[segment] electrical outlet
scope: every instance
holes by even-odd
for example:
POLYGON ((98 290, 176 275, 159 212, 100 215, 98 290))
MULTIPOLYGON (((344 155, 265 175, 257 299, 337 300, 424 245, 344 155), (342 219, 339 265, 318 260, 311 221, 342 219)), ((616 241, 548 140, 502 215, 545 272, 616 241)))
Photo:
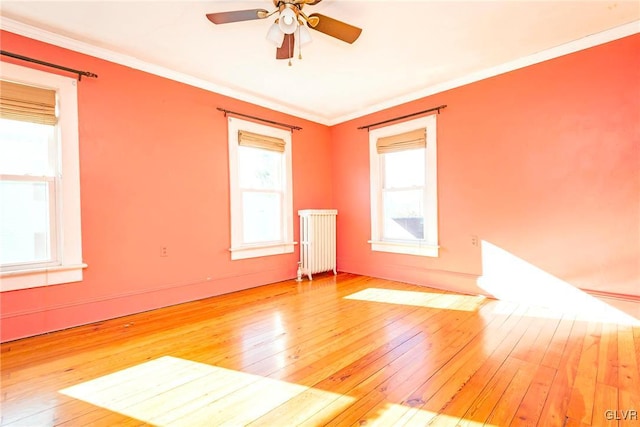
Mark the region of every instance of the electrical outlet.
POLYGON ((166 246, 162 246, 160 249, 160 257, 168 257, 168 250, 166 246))
POLYGON ((479 240, 477 235, 471 235, 471 242, 472 246, 478 247, 479 245, 479 240))

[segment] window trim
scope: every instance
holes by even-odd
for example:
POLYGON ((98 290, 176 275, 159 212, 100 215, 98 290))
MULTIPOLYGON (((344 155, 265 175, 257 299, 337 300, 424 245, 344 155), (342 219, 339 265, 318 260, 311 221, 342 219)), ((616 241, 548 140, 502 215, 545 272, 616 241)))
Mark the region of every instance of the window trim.
POLYGON ((295 244, 293 230, 292 169, 292 139, 290 131, 232 117, 228 117, 229 172, 230 192, 230 200, 231 244, 230 250, 232 260, 236 260, 289 253, 293 253, 295 244), (242 202, 242 193, 239 186, 238 171, 238 134, 240 130, 282 139, 285 143, 284 152, 283 196, 282 207, 283 220, 282 229, 283 237, 281 241, 253 244, 242 244, 243 227, 242 202))
POLYGON ((58 259, 56 265, 44 266, 35 264, 19 269, 0 271, 0 292, 82 281, 83 271, 87 266, 82 260, 80 194, 77 82, 75 79, 9 63, 2 63, 0 70, 0 79, 56 90, 58 98, 58 106, 61 112, 57 127, 59 145, 60 165, 56 178, 56 205, 58 220, 58 237, 57 241, 58 259))
POLYGON ((374 129, 369 132, 370 174, 371 216, 371 239, 367 242, 371 244, 371 250, 411 255, 434 257, 439 257, 438 233, 437 180, 437 140, 436 115, 427 116, 380 128, 374 129), (382 201, 382 184, 383 180, 381 163, 382 155, 377 152, 376 144, 378 139, 408 132, 423 127, 426 131, 425 167, 426 179, 425 189, 426 193, 424 206, 425 218, 425 239, 416 242, 387 240, 383 240, 382 233, 383 206, 382 201))

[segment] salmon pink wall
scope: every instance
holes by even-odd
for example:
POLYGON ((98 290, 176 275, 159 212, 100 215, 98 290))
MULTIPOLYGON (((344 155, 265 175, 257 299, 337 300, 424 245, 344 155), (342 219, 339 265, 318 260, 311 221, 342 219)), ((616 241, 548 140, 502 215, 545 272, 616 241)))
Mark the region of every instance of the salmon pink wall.
MULTIPOLYGON (((226 119, 216 106, 300 126, 304 129, 293 133, 294 213, 299 209, 332 207, 330 131, 327 127, 92 57, 3 32, 1 45, 5 50, 99 74, 97 79, 84 78, 78 83, 83 257, 88 266, 82 282, 1 293, 1 341, 9 340, 274 282, 294 277, 298 253, 231 262, 228 249, 230 245, 227 136, 226 119), (168 247, 168 257, 160 257, 160 246, 168 247)), ((294 227, 297 242, 298 229, 294 227)))
POLYGON ((510 255, 501 261, 505 271, 511 264, 518 268, 505 286, 517 288, 524 276, 536 269, 576 288, 640 297, 640 35, 635 35, 447 91, 332 127, 334 205, 339 211, 338 244, 338 269, 345 271, 472 293, 491 293, 477 285, 494 253, 471 244, 472 235, 510 255), (370 237, 368 133, 356 127, 441 105, 449 105, 438 117, 438 181, 440 258, 429 258, 372 252, 367 241, 370 237))

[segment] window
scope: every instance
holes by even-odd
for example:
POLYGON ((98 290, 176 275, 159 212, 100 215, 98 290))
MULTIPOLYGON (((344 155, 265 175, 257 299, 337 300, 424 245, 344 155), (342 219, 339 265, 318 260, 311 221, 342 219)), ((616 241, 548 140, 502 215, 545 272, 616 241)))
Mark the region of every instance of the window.
POLYGON ((291 164, 291 132, 235 118, 228 118, 229 144, 231 219, 231 256, 233 260, 294 252, 291 164))
POLYGON ((438 256, 436 140, 436 115, 429 116, 373 130, 369 134, 370 157, 371 209, 371 250, 406 254, 437 257, 438 256))
POLYGON ((76 80, 3 62, 0 72, 0 262, 1 291, 5 291, 72 282, 81 281, 83 267, 81 249, 79 173, 76 80))

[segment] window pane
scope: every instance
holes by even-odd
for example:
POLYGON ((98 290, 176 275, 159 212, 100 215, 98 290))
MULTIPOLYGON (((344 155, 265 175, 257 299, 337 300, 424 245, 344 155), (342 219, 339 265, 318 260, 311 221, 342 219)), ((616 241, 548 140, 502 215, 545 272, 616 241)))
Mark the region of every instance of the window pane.
POLYGON ((425 148, 386 153, 382 155, 384 163, 384 188, 403 188, 415 186, 423 186, 425 178, 425 148))
POLYGON ((254 243, 282 241, 281 224, 281 194, 277 193, 253 192, 245 191, 242 193, 243 229, 244 232, 243 237, 244 243, 254 243))
POLYGON ((396 240, 420 240, 424 239, 424 228, 423 190, 409 190, 383 191, 383 238, 396 240))
POLYGON ((51 256, 50 245, 51 238, 50 233, 49 197, 48 184, 44 182, 32 182, 0 181, 0 264, 8 264, 49 261, 51 256))
POLYGON ((49 142, 53 134, 55 127, 50 125, 45 125, 6 119, 0 119, 0 173, 4 174, 46 176, 54 176, 55 156, 50 150, 49 142))
POLYGON ((282 153, 250 147, 240 146, 238 150, 239 174, 239 184, 241 188, 250 189, 280 189, 282 186, 281 169, 282 171, 282 153))

